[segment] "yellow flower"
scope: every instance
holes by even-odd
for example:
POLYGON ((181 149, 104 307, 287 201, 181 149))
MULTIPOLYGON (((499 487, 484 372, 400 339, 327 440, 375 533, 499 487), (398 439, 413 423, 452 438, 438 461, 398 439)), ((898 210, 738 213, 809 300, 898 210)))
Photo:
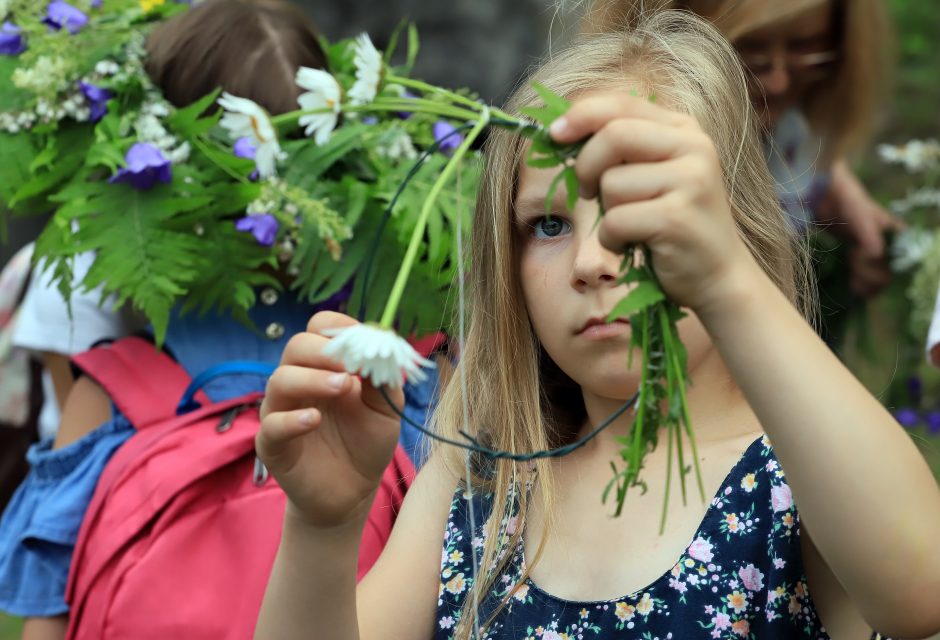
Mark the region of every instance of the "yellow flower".
POLYGON ((746 492, 750 492, 756 487, 757 483, 756 478, 754 473, 748 473, 741 481, 741 486, 746 492))
POLYGON ((694 561, 690 558, 686 558, 684 561, 685 566, 689 568, 693 568, 694 566, 694 561))
POLYGON ((789 528, 794 525, 794 521, 793 516, 791 512, 786 512, 782 518, 783 525, 789 528))
POLYGON ((454 550, 449 556, 449 559, 451 563, 457 564, 462 562, 464 554, 462 552, 454 550))
POLYGON ((653 602, 649 594, 645 593, 640 601, 636 607, 636 611, 642 615, 647 616, 653 609, 653 602))
POLYGON ((633 618, 635 613, 635 608, 627 603, 620 601, 622 602, 617 602, 615 609, 615 615, 622 623, 633 618))
POLYGON ((140 0, 140 4, 141 8, 144 12, 148 12, 156 7, 161 6, 165 4, 165 0, 140 0))
POLYGON ((585 608, 581 608, 583 609, 579 612, 580 619, 584 619, 588 617, 589 613, 585 608))
POLYGON ((446 590, 455 595, 462 593, 466 587, 466 582, 463 573, 460 573, 445 584, 446 590))
POLYGON ((747 600, 745 594, 735 590, 734 592, 726 597, 730 607, 737 613, 739 613, 747 607, 747 600))

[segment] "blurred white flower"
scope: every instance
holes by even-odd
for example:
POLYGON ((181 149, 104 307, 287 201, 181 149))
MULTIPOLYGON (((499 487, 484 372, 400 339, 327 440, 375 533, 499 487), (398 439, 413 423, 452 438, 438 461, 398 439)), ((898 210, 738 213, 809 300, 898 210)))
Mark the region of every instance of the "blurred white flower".
POLYGON ((933 233, 927 230, 914 227, 905 229, 897 233, 891 248, 891 266, 896 271, 906 271, 920 264, 929 253, 934 240, 933 233))
POLYGON ((358 324, 352 326, 325 330, 320 333, 332 339, 324 349, 323 354, 342 363, 347 372, 360 375, 369 379, 373 386, 401 387, 405 379, 410 382, 421 382, 427 378, 421 367, 433 368, 435 363, 420 356, 408 342, 390 330, 368 324, 358 324))
POLYGON ((309 114, 301 116, 298 121, 299 125, 305 128, 305 135, 313 136, 315 144, 322 145, 327 142, 336 126, 340 110, 341 88, 332 75, 322 70, 305 67, 300 67, 296 75, 296 84, 307 91, 298 97, 298 103, 303 110, 310 110, 329 109, 330 111, 317 114, 309 114))
POLYGON ((245 137, 249 138, 256 150, 255 162, 260 176, 269 177, 276 174, 276 161, 286 158, 286 154, 281 151, 274 127, 264 109, 253 101, 224 92, 217 102, 226 111, 219 124, 228 131, 233 140, 245 137))
POLYGON ((935 209, 940 210, 940 189, 935 189, 927 187, 923 187, 913 190, 909 190, 908 194, 902 199, 892 201, 889 206, 892 212, 901 215, 905 215, 914 209, 935 209))
POLYGON ((354 63, 356 68, 356 80, 348 94, 352 105, 362 105, 372 102, 376 97, 380 81, 382 66, 382 57, 369 38, 367 34, 363 33, 356 38, 354 63))
POLYGON ((931 139, 926 141, 912 140, 903 145, 892 145, 882 144, 877 147, 877 153, 882 160, 890 164, 899 164, 904 165, 908 172, 914 173, 923 171, 936 165, 940 160, 940 142, 931 139))

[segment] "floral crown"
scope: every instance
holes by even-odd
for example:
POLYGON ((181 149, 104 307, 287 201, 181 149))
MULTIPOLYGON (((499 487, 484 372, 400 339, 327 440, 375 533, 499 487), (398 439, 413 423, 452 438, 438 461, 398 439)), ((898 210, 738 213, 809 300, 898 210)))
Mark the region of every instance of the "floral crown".
MULTIPOLYGON (((180 110, 169 104, 144 72, 144 38, 156 24, 190 8, 184 3, 149 0, 57 0, 44 4, 29 0, 0 0, 0 138, 5 152, 0 160, 0 202, 12 215, 53 214, 37 242, 35 256, 44 260, 66 298, 73 285, 71 263, 76 253, 94 252, 94 263, 78 287, 86 291, 99 287, 145 315, 161 341, 174 305, 185 311, 214 309, 239 313, 254 306, 258 286, 287 286, 312 305, 342 294, 351 314, 377 320, 391 293, 395 272, 366 266, 402 263, 428 190, 461 142, 461 119, 409 108, 412 102, 445 104, 387 79, 398 73, 404 81, 418 46, 412 31, 407 63, 393 69, 365 36, 325 46, 331 73, 301 67, 295 81, 304 90, 296 112, 273 118, 249 99, 216 93, 180 110), (394 202, 395 193, 421 158, 420 169, 394 202), (341 103, 351 108, 341 117, 341 103), (224 112, 210 108, 216 100, 224 112)), ((455 269, 453 234, 458 220, 468 221, 478 178, 477 154, 471 150, 456 169, 455 181, 434 200, 394 322, 404 334, 438 331, 448 307, 447 289, 455 269)))

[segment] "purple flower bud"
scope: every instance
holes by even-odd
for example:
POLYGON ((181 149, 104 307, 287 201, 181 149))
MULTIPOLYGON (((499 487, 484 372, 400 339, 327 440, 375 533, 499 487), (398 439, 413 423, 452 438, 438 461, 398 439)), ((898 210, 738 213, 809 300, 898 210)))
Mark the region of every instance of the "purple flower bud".
MULTIPOLYGON (((249 137, 241 137, 234 143, 233 152, 236 157, 254 160, 256 156, 257 150, 249 137)), ((257 169, 250 174, 249 179, 253 181, 258 180, 259 174, 257 169)))
POLYGON ((259 245, 271 247, 274 244, 279 226, 277 219, 273 215, 267 214, 255 214, 248 215, 236 221, 235 225, 237 230, 243 232, 251 232, 259 245))
POLYGON ((916 410, 908 408, 903 408, 894 412, 894 416, 901 425, 907 428, 911 428, 917 426, 920 421, 920 416, 916 410))
POLYGON ((911 376, 907 381, 907 388, 910 400, 913 405, 919 405, 922 397, 922 382, 920 378, 916 376, 911 376))
POLYGON ((459 147, 463 140, 463 136, 459 134, 454 126, 445 121, 438 121, 433 126, 433 133, 435 141, 439 144, 440 151, 446 154, 451 153, 459 147))
POLYGON ((928 430, 931 435, 940 435, 940 411, 931 411, 926 416, 926 422, 928 430))
MULTIPOLYGON (((405 90, 401 97, 409 99, 414 99, 420 97, 411 91, 405 90)), ((408 119, 412 116, 412 112, 405 111, 396 112, 397 116, 402 119, 408 119)))
POLYGON ((0 55, 17 55, 25 51, 27 47, 20 28, 14 24, 8 21, 3 23, 2 28, 0 28, 0 55))
POLYGON ((101 8, 102 2, 102 0, 92 0, 90 4, 91 8, 95 8, 96 9, 101 8))
POLYGON ((109 179, 109 183, 126 183, 139 190, 147 190, 153 187, 156 181, 168 183, 172 180, 172 163, 164 157, 159 149, 149 143, 135 143, 128 151, 125 157, 127 166, 109 179))
POLYGON ((361 123, 369 125, 373 125, 379 122, 379 119, 375 116, 368 115, 361 118, 361 123))
POLYGON ((95 123, 101 120, 107 112, 107 102, 113 95, 111 91, 85 82, 80 82, 79 85, 81 92, 86 99, 90 112, 90 122, 95 123))
POLYGON ((47 6, 47 14, 42 22, 50 27, 50 30, 58 30, 64 27, 70 34, 74 34, 81 30, 88 22, 88 16, 80 10, 62 0, 54 0, 47 6))

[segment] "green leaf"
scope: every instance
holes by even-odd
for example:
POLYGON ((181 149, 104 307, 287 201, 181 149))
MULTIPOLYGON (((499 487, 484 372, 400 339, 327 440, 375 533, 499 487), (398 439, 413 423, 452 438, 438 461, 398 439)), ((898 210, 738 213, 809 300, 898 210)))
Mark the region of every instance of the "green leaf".
POLYGON ((665 299, 664 293, 656 284, 650 281, 645 281, 640 283, 622 299, 621 299, 607 317, 605 321, 610 322, 622 318, 627 318, 665 299))
POLYGON ((567 200, 566 205, 569 212, 573 212, 579 196, 579 183, 574 168, 571 166, 566 166, 562 171, 566 185, 567 193, 567 200))
POLYGON ((221 92, 221 87, 186 107, 175 111, 165 118, 171 129, 181 135, 188 137, 195 137, 203 134, 215 127, 223 115, 221 109, 205 117, 201 117, 216 101, 221 92))
POLYGON ((550 216, 553 212, 554 208, 554 200, 555 194, 559 185, 564 178, 565 174, 563 171, 557 174, 553 179, 548 189, 545 200, 545 213, 550 216))
POLYGON ((545 103, 546 107, 557 113, 556 117, 564 114, 571 106, 570 102, 553 92, 543 85, 537 82, 533 82, 532 87, 545 103))

